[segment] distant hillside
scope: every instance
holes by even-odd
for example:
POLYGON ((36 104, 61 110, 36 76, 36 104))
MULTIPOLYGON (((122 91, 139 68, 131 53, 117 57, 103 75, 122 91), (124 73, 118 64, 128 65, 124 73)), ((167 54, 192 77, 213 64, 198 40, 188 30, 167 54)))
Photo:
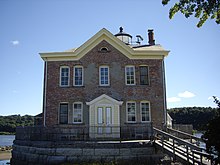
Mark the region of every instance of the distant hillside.
POLYGON ((185 107, 181 108, 176 108, 168 109, 168 112, 172 118, 174 124, 191 124, 193 125, 193 129, 198 130, 205 130, 205 128, 209 120, 213 119, 216 116, 217 112, 217 108, 205 107, 185 107))
MULTIPOLYGON (((172 118, 174 124, 192 124, 194 129, 197 130, 204 130, 205 127, 208 121, 214 118, 214 117, 217 113, 217 108, 205 107, 184 107, 182 108, 176 108, 168 109, 168 112, 172 118)), ((34 124, 34 116, 26 115, 22 116, 18 115, 11 115, 9 116, 0 116, 0 132, 16 133, 15 132, 15 128, 18 126, 33 126, 34 124)))
POLYGON ((29 115, 19 116, 21 115, 12 115, 8 116, 0 116, 0 132, 6 132, 13 133, 15 132, 15 128, 18 126, 33 126, 34 124, 34 117, 29 115))

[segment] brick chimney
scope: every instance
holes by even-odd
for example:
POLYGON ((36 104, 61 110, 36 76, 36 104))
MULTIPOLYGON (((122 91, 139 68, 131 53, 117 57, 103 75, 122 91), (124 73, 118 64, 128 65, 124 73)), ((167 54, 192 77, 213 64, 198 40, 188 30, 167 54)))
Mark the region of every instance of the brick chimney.
POLYGON ((149 45, 155 45, 154 35, 153 30, 154 29, 149 29, 148 32, 148 41, 149 45))

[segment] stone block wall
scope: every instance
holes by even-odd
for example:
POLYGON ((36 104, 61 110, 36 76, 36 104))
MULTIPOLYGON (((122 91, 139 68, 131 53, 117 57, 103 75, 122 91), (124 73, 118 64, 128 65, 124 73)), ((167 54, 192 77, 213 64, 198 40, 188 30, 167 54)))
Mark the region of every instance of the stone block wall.
POLYGON ((16 164, 16 165, 20 164, 25 165, 31 164, 32 165, 43 164, 41 165, 48 164, 54 164, 75 163, 73 164, 94 163, 94 162, 101 163, 110 162, 132 164, 130 163, 138 164, 142 163, 147 164, 157 164, 163 156, 161 153, 157 153, 153 145, 147 141, 141 143, 137 142, 128 143, 105 143, 83 142, 77 142, 65 144, 63 143, 56 143, 56 144, 49 142, 48 143, 42 142, 36 142, 18 141, 18 140, 14 142, 12 154, 11 165, 16 164))

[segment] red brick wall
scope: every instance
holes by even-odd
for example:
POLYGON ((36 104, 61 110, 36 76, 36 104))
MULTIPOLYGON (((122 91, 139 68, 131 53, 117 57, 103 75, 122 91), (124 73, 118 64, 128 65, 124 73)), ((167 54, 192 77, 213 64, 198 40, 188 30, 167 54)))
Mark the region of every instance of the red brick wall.
MULTIPOLYGON (((145 100, 150 101, 151 109, 151 118, 155 126, 159 126, 163 123, 164 117, 164 95, 163 90, 162 67, 162 60, 151 59, 145 60, 133 60, 128 58, 112 46, 105 41, 103 41, 100 43, 78 61, 60 61, 48 62, 47 69, 47 81, 46 104, 46 125, 53 125, 58 124, 58 118, 59 102, 69 102, 70 110, 72 110, 72 102, 80 101, 84 103, 84 123, 88 124, 88 107, 85 103, 86 102, 90 101, 103 94, 105 94, 117 100, 123 101, 123 105, 121 107, 121 125, 125 124, 126 120, 126 101, 136 101, 137 109, 137 114, 139 114, 140 101, 145 100), (76 65, 82 65, 84 68, 84 87, 73 87, 73 67, 76 65), (104 87, 99 86, 99 65, 108 65, 110 72, 110 86, 104 87), (60 65, 70 66, 70 87, 59 87, 60 65), (125 65, 135 65, 136 77, 136 86, 125 86, 125 65), (149 65, 149 75, 150 85, 140 85, 139 74, 139 65, 149 65), (105 53, 100 52, 99 49, 102 47, 107 47, 109 50, 109 52, 105 53)), ((136 118, 140 120, 140 115, 136 118)))

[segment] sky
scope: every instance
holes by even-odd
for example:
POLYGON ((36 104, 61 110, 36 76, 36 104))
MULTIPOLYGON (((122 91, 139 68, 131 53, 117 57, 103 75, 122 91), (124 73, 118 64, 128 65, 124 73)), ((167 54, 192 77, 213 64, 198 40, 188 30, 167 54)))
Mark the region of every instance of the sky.
POLYGON ((138 34, 144 38, 143 44, 148 42, 147 37, 147 29, 154 29, 154 33, 156 44, 161 44, 166 50, 170 50, 169 56, 165 60, 166 74, 167 108, 199 106, 208 107, 216 107, 212 95, 220 97, 220 52, 220 25, 217 25, 213 20, 209 20, 200 28, 195 27, 198 21, 194 16, 187 19, 180 13, 176 14, 172 20, 169 19, 169 10, 173 2, 166 6, 162 5, 161 0, 104 0, 82 0, 78 1, 68 0, 21 0, 17 1, 11 0, 1 0, 0 3, 0 73, 1 77, 0 86, 0 115, 26 114, 35 115, 42 112, 43 88, 43 61, 40 57, 39 53, 44 52, 64 51, 81 45, 103 28, 105 28, 114 34, 119 33, 119 27, 122 26, 126 32, 135 37, 138 34))

